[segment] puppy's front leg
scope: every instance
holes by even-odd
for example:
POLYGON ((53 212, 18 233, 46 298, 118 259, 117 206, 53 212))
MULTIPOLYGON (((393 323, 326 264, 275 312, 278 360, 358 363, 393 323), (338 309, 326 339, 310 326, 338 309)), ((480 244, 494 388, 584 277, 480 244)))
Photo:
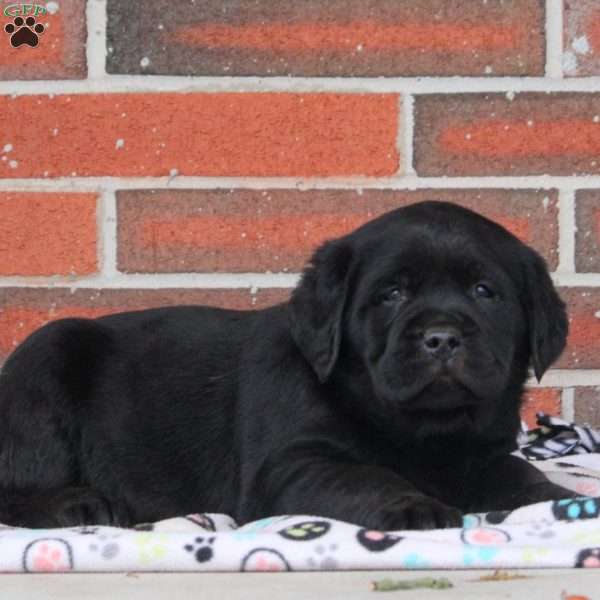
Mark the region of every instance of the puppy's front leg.
POLYGON ((271 499, 261 512, 265 514, 310 514, 342 520, 373 529, 383 530, 428 529, 451 527, 459 527, 463 524, 461 511, 421 492, 410 483, 392 471, 382 467, 322 462, 312 463, 297 465, 292 469, 280 467, 271 471, 266 481, 266 497, 271 499))

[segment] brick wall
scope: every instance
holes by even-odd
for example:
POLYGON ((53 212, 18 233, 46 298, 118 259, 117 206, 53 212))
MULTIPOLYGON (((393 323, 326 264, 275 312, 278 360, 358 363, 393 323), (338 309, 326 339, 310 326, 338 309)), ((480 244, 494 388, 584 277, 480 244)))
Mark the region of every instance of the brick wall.
MULTIPOLYGON (((37 325, 68 315, 93 316, 121 310, 176 303, 203 303, 246 308, 263 307, 286 298, 306 257, 321 240, 346 232, 379 213, 425 198, 447 199, 467 205, 502 223, 545 256, 571 312, 571 331, 567 351, 540 385, 530 384, 529 419, 537 408, 600 425, 600 8, 596 0, 406 0, 306 0, 298 3, 273 0, 138 0, 61 0, 39 3, 49 10, 36 18, 45 28, 36 47, 10 47, 10 35, 0 30, 0 362, 37 325)), ((2 29, 14 19, 2 15, 2 29)))

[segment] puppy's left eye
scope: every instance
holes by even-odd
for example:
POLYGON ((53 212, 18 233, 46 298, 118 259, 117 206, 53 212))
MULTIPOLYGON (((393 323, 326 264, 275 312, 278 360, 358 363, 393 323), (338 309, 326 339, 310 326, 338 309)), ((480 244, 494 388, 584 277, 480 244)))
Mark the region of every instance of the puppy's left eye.
POLYGON ((482 283, 477 283, 474 288, 474 293, 477 297, 484 298, 492 298, 495 296, 495 292, 486 284, 482 283))

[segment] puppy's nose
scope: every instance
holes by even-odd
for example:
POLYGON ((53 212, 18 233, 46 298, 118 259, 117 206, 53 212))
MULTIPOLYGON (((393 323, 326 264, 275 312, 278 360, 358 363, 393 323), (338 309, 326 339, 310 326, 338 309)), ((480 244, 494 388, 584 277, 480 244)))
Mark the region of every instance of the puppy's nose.
POLYGON ((459 330, 451 326, 434 326, 425 330, 423 337, 423 348, 427 353, 440 359, 446 359, 452 356, 462 344, 462 336, 459 330))

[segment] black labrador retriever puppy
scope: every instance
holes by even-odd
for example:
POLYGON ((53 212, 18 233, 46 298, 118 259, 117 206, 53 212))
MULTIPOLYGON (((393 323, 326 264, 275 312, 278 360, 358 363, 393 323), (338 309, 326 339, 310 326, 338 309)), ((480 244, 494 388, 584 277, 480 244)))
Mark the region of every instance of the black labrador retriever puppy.
POLYGON ((529 503, 572 496, 522 459, 513 457, 524 384, 531 364, 538 380, 563 349, 567 332, 565 309, 539 255, 498 225, 466 209, 444 202, 425 202, 395 210, 316 250, 289 302, 258 311, 238 311, 196 306, 181 306, 124 313, 91 320, 75 318, 55 321, 35 332, 8 358, 0 377, 0 523, 36 527, 147 522, 199 511, 228 513, 241 523, 276 514, 314 514, 384 530, 461 526, 462 512, 510 509, 529 503))

